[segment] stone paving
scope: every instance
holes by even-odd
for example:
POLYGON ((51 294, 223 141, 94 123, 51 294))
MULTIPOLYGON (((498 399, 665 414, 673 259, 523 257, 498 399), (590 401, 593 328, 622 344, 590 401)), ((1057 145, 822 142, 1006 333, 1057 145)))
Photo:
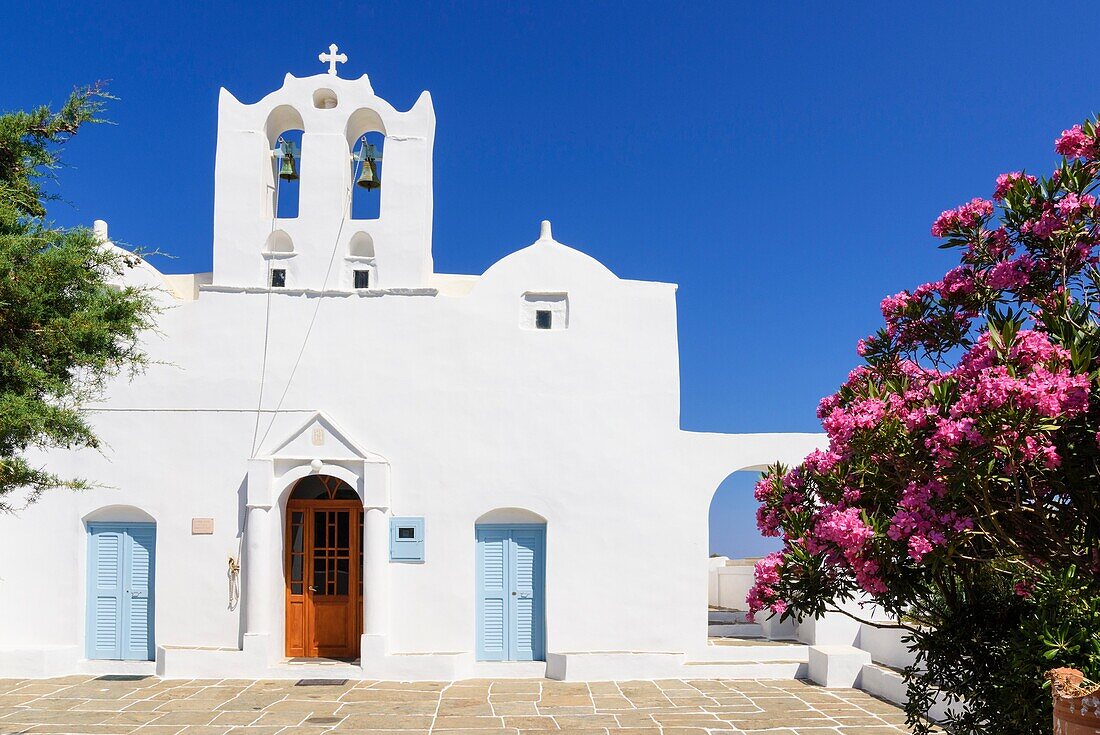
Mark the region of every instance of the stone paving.
POLYGON ((742 681, 682 680, 573 683, 544 680, 476 680, 447 683, 351 682, 337 686, 295 686, 295 681, 207 680, 161 680, 154 677, 124 681, 77 676, 46 680, 0 680, 0 733, 71 733, 85 735, 285 735, 427 735, 548 735, 548 731, 586 735, 723 735, 758 733, 772 735, 894 735, 907 732, 900 709, 854 689, 825 689, 804 681, 742 681))

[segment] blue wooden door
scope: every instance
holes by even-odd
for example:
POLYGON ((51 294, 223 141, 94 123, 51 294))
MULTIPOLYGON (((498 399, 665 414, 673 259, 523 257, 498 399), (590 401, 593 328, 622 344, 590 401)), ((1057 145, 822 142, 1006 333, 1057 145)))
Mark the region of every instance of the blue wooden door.
POLYGON ((89 525, 89 539, 86 649, 89 659, 103 659, 152 660, 154 653, 154 625, 155 523, 103 523, 89 525))
POLYGON ((544 656, 544 571, 545 527, 540 525, 512 525, 485 524, 476 526, 477 558, 477 655, 479 660, 495 661, 508 660, 542 660, 544 656))

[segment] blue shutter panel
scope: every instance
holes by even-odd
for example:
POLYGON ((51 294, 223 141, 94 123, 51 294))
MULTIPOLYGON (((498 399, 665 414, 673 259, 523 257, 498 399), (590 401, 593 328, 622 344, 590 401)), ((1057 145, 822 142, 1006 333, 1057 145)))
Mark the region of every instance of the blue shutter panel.
POLYGON ((477 656, 479 660, 496 661, 506 660, 508 652, 506 618, 509 588, 507 576, 507 564, 510 536, 509 531, 489 528, 477 528, 477 561, 478 607, 477 656))
POLYGON ((153 613, 154 607, 152 598, 155 588, 153 583, 155 546, 155 526, 151 525, 132 526, 128 529, 129 559, 129 594, 124 597, 124 605, 128 604, 128 626, 124 642, 123 658, 138 660, 152 660, 154 656, 153 643, 153 613))
POLYGON ((513 587, 516 594, 511 597, 514 603, 513 628, 511 659, 525 661, 542 659, 543 571, 543 545, 544 533, 541 528, 518 528, 512 531, 512 543, 513 587))
POLYGON ((87 621, 86 648, 88 657, 94 659, 121 659, 123 604, 123 573, 126 536, 122 531, 91 527, 89 554, 89 578, 87 596, 87 621))

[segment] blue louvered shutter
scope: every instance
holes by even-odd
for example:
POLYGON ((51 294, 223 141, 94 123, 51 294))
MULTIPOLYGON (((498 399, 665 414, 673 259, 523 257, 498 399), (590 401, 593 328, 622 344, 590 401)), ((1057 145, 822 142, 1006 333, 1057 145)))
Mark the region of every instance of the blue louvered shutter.
POLYGON ((514 595, 510 595, 513 605, 510 659, 525 661, 542 659, 543 625, 543 587, 542 580, 544 531, 540 528, 515 528, 511 534, 511 565, 514 571, 512 575, 514 595))
POLYGON ((86 648, 89 659, 117 659, 122 657, 122 635, 124 580, 124 563, 126 536, 122 529, 91 526, 90 531, 88 588, 87 593, 87 621, 86 648))
POLYGON ((123 591, 128 590, 123 599, 125 611, 125 624, 123 640, 123 659, 152 660, 154 656, 153 618, 154 604, 152 599, 155 588, 153 581, 155 565, 155 526, 151 524, 132 525, 128 529, 128 558, 127 573, 129 578, 123 591))
POLYGON ((479 660, 494 661, 506 660, 508 653, 508 646, 506 621, 509 592, 507 573, 510 534, 508 530, 477 527, 476 532, 477 556, 477 614, 478 618, 477 639, 477 656, 479 660))

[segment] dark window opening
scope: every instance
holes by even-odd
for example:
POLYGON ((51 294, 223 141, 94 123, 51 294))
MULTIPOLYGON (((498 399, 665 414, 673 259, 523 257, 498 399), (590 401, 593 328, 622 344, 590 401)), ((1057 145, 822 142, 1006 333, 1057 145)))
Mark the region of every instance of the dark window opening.
POLYGON ((398 539, 415 539, 415 529, 412 527, 398 527, 398 539))
POLYGON ((274 288, 280 288, 285 287, 286 281, 286 269, 271 269, 271 279, 270 286, 274 288))
POLYGON ((357 289, 368 289, 370 286, 370 270, 354 270, 354 287, 357 289))
POLYGON ((549 310, 536 310, 536 329, 552 329, 552 312, 549 310))

